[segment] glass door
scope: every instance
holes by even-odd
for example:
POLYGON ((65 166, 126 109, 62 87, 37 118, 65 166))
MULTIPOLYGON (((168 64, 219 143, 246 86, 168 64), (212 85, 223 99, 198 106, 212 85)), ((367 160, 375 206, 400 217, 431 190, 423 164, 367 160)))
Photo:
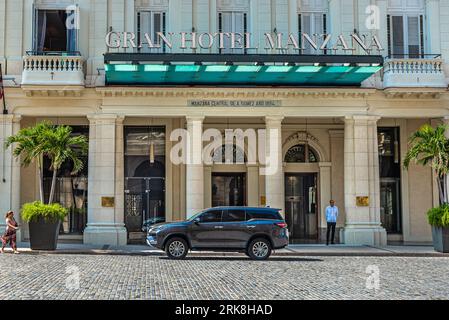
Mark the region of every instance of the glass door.
POLYGON ((212 176, 212 207, 227 206, 246 206, 246 174, 242 173, 217 173, 212 176))
POLYGON ((165 127, 125 127, 125 223, 128 233, 130 241, 143 241, 147 228, 152 225, 158 223, 165 222, 165 181, 166 177, 165 160, 165 127))
POLYGON ((287 174, 285 181, 285 203, 286 220, 290 233, 290 238, 292 243, 314 243, 318 241, 317 189, 317 174, 287 174))
POLYGON ((125 178, 125 212, 126 210, 125 222, 128 232, 140 232, 145 231, 147 227, 157 223, 165 222, 165 178, 125 178))

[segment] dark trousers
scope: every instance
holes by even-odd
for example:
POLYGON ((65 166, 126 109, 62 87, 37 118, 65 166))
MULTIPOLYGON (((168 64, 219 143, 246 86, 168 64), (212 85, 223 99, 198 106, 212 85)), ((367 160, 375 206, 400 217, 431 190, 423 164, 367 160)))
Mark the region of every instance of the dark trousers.
POLYGON ((330 240, 330 235, 331 237, 331 242, 333 245, 335 237, 336 223, 328 222, 327 225, 327 244, 329 244, 330 240))

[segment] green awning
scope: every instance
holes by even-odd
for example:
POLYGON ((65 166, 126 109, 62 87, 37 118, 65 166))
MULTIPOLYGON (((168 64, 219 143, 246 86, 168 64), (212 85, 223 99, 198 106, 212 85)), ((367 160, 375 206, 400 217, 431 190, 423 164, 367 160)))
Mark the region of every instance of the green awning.
POLYGON ((343 65, 339 66, 331 65, 322 66, 318 65, 236 65, 214 64, 203 65, 193 64, 117 64, 105 63, 106 85, 211 85, 215 86, 224 85, 263 86, 359 86, 362 82, 381 70, 383 66, 361 65, 343 65))

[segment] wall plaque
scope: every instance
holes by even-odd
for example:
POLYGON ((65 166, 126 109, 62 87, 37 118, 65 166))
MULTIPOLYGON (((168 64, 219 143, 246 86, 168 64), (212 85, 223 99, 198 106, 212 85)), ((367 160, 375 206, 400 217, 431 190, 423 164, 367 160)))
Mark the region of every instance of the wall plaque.
POLYGON ((107 208, 114 208, 115 206, 115 198, 113 197, 102 197, 101 199, 102 207, 107 208))
POLYGON ((369 205, 369 197, 367 196, 357 196, 356 199, 356 205, 359 207, 368 207, 369 205))
POLYGON ((188 100, 188 107, 278 107, 282 106, 282 100, 188 100))

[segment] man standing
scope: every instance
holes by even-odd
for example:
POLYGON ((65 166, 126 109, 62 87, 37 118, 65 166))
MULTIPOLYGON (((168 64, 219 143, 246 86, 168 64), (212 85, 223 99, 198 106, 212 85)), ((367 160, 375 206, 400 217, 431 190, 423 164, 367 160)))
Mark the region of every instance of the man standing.
POLYGON ((327 233, 327 238, 326 245, 329 245, 330 236, 331 234, 331 244, 335 244, 334 240, 335 238, 335 232, 336 228, 337 220, 339 213, 338 207, 335 206, 335 202, 336 201, 332 200, 330 202, 330 207, 329 205, 326 209, 327 233))

